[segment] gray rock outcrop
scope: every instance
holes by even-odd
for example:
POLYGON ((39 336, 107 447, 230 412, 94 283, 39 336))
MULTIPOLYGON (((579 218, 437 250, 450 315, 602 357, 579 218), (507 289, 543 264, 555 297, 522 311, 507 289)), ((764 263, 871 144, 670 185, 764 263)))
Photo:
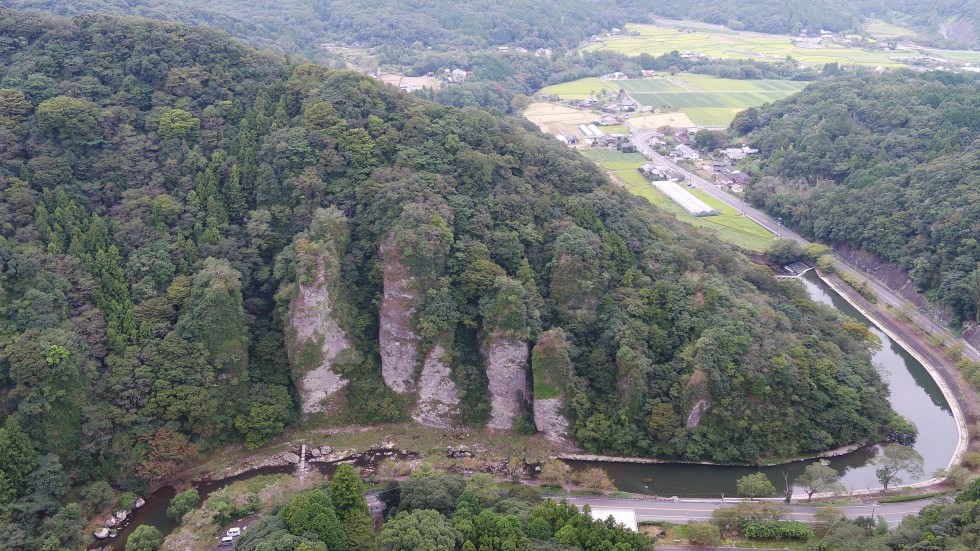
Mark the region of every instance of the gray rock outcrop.
POLYGON ((500 334, 493 334, 485 352, 487 374, 491 399, 491 419, 487 427, 499 429, 511 429, 515 418, 523 411, 528 398, 527 377, 527 367, 529 350, 526 342, 500 334))
MULTIPOLYGON (((343 330, 333 316, 333 300, 328 289, 324 268, 321 263, 317 268, 317 279, 309 284, 300 284, 292 306, 291 325, 298 343, 304 346, 318 346, 320 354, 319 364, 311 368, 304 366, 304 371, 299 378, 298 384, 304 413, 312 413, 324 410, 324 401, 332 395, 346 386, 348 382, 333 367, 339 355, 351 347, 343 330)), ((299 352, 293 352, 292 356, 298 356, 299 352)), ((294 358, 294 365, 300 363, 294 358)))
POLYGON ((380 313, 379 345, 382 364, 382 375, 387 386, 398 393, 407 393, 416 390, 413 378, 416 366, 420 339, 413 320, 415 292, 412 287, 413 279, 401 259, 401 252, 394 249, 390 243, 386 243, 381 246, 381 255, 383 262, 383 295, 380 313))
POLYGON ((451 367, 444 357, 446 353, 442 346, 437 344, 429 351, 424 362, 418 386, 418 401, 412 416, 415 421, 422 424, 435 427, 447 427, 458 421, 459 415, 459 398, 456 386, 451 377, 451 367))
POLYGON ((562 415, 561 410, 563 404, 561 398, 551 398, 547 399, 534 399, 533 408, 536 430, 544 434, 547 439, 557 442, 567 442, 569 424, 567 419, 562 415))

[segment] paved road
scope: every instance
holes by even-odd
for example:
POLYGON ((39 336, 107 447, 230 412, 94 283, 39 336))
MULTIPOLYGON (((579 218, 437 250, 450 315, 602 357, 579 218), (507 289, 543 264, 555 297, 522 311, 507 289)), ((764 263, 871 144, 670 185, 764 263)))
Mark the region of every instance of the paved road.
MULTIPOLYGON (((684 175, 689 181, 714 197, 724 202, 778 237, 794 240, 801 245, 807 245, 809 241, 738 198, 723 190, 714 184, 678 165, 668 158, 661 155, 648 144, 654 130, 642 130, 631 134, 630 140, 640 152, 653 161, 672 168, 684 175)), ((930 314, 923 312, 890 289, 879 283, 874 278, 837 258, 840 271, 868 281, 880 302, 887 304, 900 311, 904 308, 916 325, 940 335, 948 341, 956 341, 964 343, 964 354, 975 361, 980 361, 980 351, 952 334, 944 327, 934 322, 930 314)))
MULTIPOLYGON (((708 500, 669 502, 649 500, 631 500, 601 497, 589 497, 569 496, 568 501, 580 507, 587 503, 593 508, 600 507, 606 509, 630 509, 635 511, 637 521, 658 520, 676 523, 685 523, 691 521, 705 521, 710 519, 712 512, 724 506, 729 507, 737 504, 727 500, 724 505, 718 500, 708 500)), ((852 519, 862 516, 882 516, 890 526, 898 525, 905 516, 917 514, 921 509, 932 502, 932 500, 921 500, 913 502, 840 506, 839 508, 847 518, 852 519)), ((809 523, 814 522, 814 514, 818 509, 814 506, 793 504, 788 506, 791 512, 785 518, 809 523)))
MULTIPOLYGON (((569 502, 579 507, 587 504, 593 508, 634 510, 637 521, 652 520, 668 521, 675 523, 686 523, 690 521, 706 521, 710 519, 712 512, 722 507, 731 507, 737 505, 738 500, 707 500, 661 501, 653 499, 624 499, 601 496, 561 496, 569 502)), ((925 506, 933 502, 932 498, 912 502, 839 506, 838 507, 847 518, 854 519, 860 516, 882 516, 890 526, 896 526, 906 515, 915 515, 925 506)), ((814 522, 814 513, 820 509, 811 505, 793 504, 788 506, 790 511, 786 518, 810 523, 814 522)), ((380 512, 381 506, 375 491, 366 495, 369 507, 374 511, 380 512)))

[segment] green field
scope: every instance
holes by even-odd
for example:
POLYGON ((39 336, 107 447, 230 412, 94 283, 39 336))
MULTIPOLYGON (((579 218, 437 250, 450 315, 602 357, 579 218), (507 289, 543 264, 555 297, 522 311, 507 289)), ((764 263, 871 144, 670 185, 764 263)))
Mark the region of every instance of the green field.
POLYGON ((556 95, 564 99, 569 99, 574 100, 585 99, 596 93, 600 93, 607 88, 607 83, 599 78, 590 77, 555 85, 549 86, 540 91, 541 94, 552 95, 556 95))
POLYGON ((634 171, 648 161, 640 153, 623 153, 605 148, 592 148, 590 149, 579 149, 579 152, 592 161, 607 170, 614 171, 625 171, 630 170, 634 171))
POLYGON ((892 23, 879 20, 870 20, 865 27, 866 31, 873 37, 877 39, 883 39, 907 37, 915 39, 920 38, 924 38, 922 34, 913 29, 892 23))
POLYGON ((678 219, 690 225, 709 230, 723 240, 743 249, 762 252, 767 249, 773 239, 771 234, 735 210, 700 190, 690 190, 694 195, 722 213, 718 216, 698 217, 693 216, 666 196, 659 192, 636 170, 614 172, 613 175, 633 194, 646 199, 662 210, 673 215, 678 219))
POLYGON ((588 96, 588 90, 597 91, 604 85, 606 90, 624 89, 639 103, 660 110, 679 111, 685 113, 695 124, 703 126, 727 126, 737 113, 747 108, 782 99, 805 88, 806 82, 783 80, 737 80, 698 74, 680 73, 676 75, 642 79, 607 81, 591 78, 583 79, 544 88, 541 93, 556 95, 564 99, 577 99, 588 96), (576 91, 586 90, 585 96, 577 96, 576 91))
POLYGON ((924 49, 922 50, 932 56, 946 58, 971 63, 980 63, 980 52, 948 50, 928 49, 924 49))
POLYGON ((672 26, 666 23, 661 25, 627 25, 627 30, 639 32, 639 36, 619 36, 603 38, 601 42, 587 45, 582 50, 606 49, 632 56, 647 53, 656 56, 674 51, 691 52, 713 58, 750 59, 762 61, 779 62, 790 56, 805 64, 821 66, 826 63, 835 62, 846 65, 856 64, 869 66, 902 67, 902 63, 889 59, 893 52, 869 51, 830 44, 815 48, 802 48, 795 46, 790 36, 767 35, 739 32, 719 28, 699 27, 696 32, 683 32, 681 28, 692 28, 690 24, 676 24, 672 26))

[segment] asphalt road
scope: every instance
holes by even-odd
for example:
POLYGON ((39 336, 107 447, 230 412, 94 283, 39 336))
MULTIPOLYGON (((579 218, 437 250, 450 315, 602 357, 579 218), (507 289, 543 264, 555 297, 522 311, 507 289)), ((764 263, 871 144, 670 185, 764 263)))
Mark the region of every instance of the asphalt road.
MULTIPOLYGON (((661 501, 654 499, 625 499, 602 496, 562 496, 570 503, 580 507, 586 504, 593 508, 634 510, 637 521, 652 520, 665 521, 682 524, 691 521, 706 521, 710 519, 712 512, 722 507, 733 507, 741 500, 726 500, 723 504, 720 499, 708 500, 661 501)), ((862 516, 882 516, 890 526, 896 526, 906 515, 915 515, 924 507, 933 502, 932 498, 912 502, 898 503, 850 505, 838 507, 847 518, 852 519, 862 516)), ((811 505, 791 504, 786 519, 807 522, 814 522, 814 513, 820 509, 811 505)), ((376 493, 367 493, 368 506, 374 511, 380 512, 381 506, 376 493)))
MULTIPOLYGON (((643 155, 656 162, 674 169, 683 175, 702 190, 741 212, 747 217, 778 237, 793 240, 802 245, 807 245, 809 241, 738 198, 723 190, 714 184, 675 163, 670 159, 661 155, 649 145, 649 139, 656 130, 642 130, 631 134, 630 140, 643 155)), ((838 258, 840 271, 869 282, 879 301, 889 305, 898 311, 905 311, 918 327, 929 329, 931 333, 940 335, 947 341, 961 342, 964 346, 964 354, 975 361, 980 361, 980 352, 970 344, 955 336, 940 324, 935 323, 930 315, 920 310, 893 291, 875 280, 869 275, 859 270, 838 258)))
MULTIPOLYGON (((706 521, 710 519, 712 512, 724 506, 733 506, 737 503, 727 499, 724 505, 720 500, 704 500, 671 502, 648 500, 621 499, 602 497, 589 497, 571 496, 566 500, 580 507, 587 503, 593 508, 600 507, 606 509, 630 509, 635 511, 637 521, 656 520, 682 524, 691 521, 706 521)), ((917 514, 921 509, 933 501, 926 499, 912 502, 842 506, 838 507, 847 518, 854 519, 860 516, 882 516, 890 526, 898 525, 905 516, 917 514)), ((810 523, 814 522, 814 513, 820 509, 812 506, 793 504, 788 506, 790 510, 785 519, 810 523)))

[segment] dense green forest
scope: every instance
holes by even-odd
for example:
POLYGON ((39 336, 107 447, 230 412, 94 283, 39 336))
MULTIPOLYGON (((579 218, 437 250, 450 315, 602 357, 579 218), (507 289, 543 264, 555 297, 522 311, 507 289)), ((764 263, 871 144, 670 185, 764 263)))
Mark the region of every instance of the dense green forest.
POLYGON ((647 536, 624 528, 608 520, 593 520, 588 513, 564 501, 544 500, 536 488, 517 485, 501 496, 491 474, 477 474, 467 479, 428 471, 416 473, 407 481, 391 483, 380 495, 384 508, 385 521, 379 534, 374 533, 362 484, 353 468, 343 464, 330 482, 317 489, 289 496, 274 515, 265 515, 253 523, 236 544, 236 550, 251 551, 272 549, 314 551, 373 551, 377 549, 407 551, 469 551, 497 549, 519 551, 565 551, 580 550, 653 551, 653 541, 647 536))
POLYGON ((599 0, 578 0, 571 2, 556 0, 527 0, 455 2, 444 0, 409 1, 405 0, 150 0, 138 2, 119 0, 82 0, 67 2, 56 0, 1 0, 0 4, 19 9, 35 9, 68 16, 89 13, 102 13, 114 15, 136 15, 194 25, 204 25, 219 29, 258 45, 302 53, 317 61, 323 54, 320 44, 328 42, 358 43, 395 52, 406 49, 472 50, 505 45, 528 47, 573 47, 592 34, 623 24, 622 11, 599 0))
POLYGON ((316 61, 327 61, 326 53, 320 45, 333 39, 331 30, 318 15, 311 0, 145 0, 136 2, 123 0, 73 0, 69 2, 58 0, 0 0, 0 4, 22 10, 38 10, 64 16, 98 13, 119 16, 131 15, 197 26, 206 26, 221 30, 255 45, 292 53, 302 54, 316 61))
POLYGON ((773 64, 745 61, 688 59, 673 53, 655 58, 647 54, 633 59, 608 51, 570 55, 566 49, 573 47, 591 34, 622 24, 616 8, 594 2, 559 3, 555 2, 468 3, 449 7, 443 2, 412 3, 400 2, 264 2, 168 0, 135 3, 106 0, 102 1, 56 2, 48 0, 0 0, 0 4, 67 15, 101 12, 117 15, 136 15, 219 29, 257 46, 296 54, 343 69, 352 63, 415 76, 459 67, 470 74, 464 84, 419 92, 426 99, 454 107, 480 107, 500 113, 519 112, 533 93, 548 85, 615 72, 639 75, 641 69, 664 70, 671 68, 734 78, 815 78, 815 73, 773 64), (542 46, 552 49, 551 55, 540 56, 518 52, 488 52, 501 44, 534 48, 542 46), (330 42, 360 45, 356 61, 321 46, 330 42))
POLYGON ((809 236, 826 243, 846 243, 875 253, 906 270, 918 286, 951 310, 958 320, 980 321, 980 247, 976 244, 980 219, 980 181, 977 163, 980 141, 980 82, 973 78, 943 73, 896 72, 884 74, 863 74, 818 81, 786 100, 741 113, 732 124, 732 135, 761 148, 760 177, 755 179, 747 192, 750 200, 809 236))
POLYGON ((151 21, 94 16, 60 19, 2 9, 0 13, 0 409, 0 497, 8 516, 0 532, 30 548, 59 530, 40 519, 58 512, 68 487, 104 480, 133 491, 175 474, 201 451, 240 441, 258 447, 298 418, 299 404, 284 334, 297 284, 309 283, 313 254, 328 264, 352 352, 339 367, 348 383, 332 423, 372 423, 407 419, 413 396, 392 392, 382 379, 378 339, 386 244, 400 256, 417 292, 408 309, 424 346, 445 345, 462 399, 462 421, 479 425, 487 421, 490 400, 483 356, 486 340, 496 334, 532 344, 541 331, 561 332, 556 357, 567 363, 566 411, 572 437, 591 451, 744 462, 807 453, 883 436, 895 420, 868 351, 877 341, 866 330, 811 302, 800 286, 778 284, 769 273, 705 234, 675 231, 675 221, 611 185, 596 167, 522 121, 430 104, 354 73, 333 71, 250 49, 216 31, 151 21))
POLYGON ((801 29, 842 31, 860 28, 860 21, 849 4, 838 0, 709 0, 698 2, 674 2, 667 0, 622 0, 622 4, 629 10, 631 22, 642 16, 650 19, 663 18, 696 20, 728 26, 733 29, 779 34, 797 34, 801 29))

